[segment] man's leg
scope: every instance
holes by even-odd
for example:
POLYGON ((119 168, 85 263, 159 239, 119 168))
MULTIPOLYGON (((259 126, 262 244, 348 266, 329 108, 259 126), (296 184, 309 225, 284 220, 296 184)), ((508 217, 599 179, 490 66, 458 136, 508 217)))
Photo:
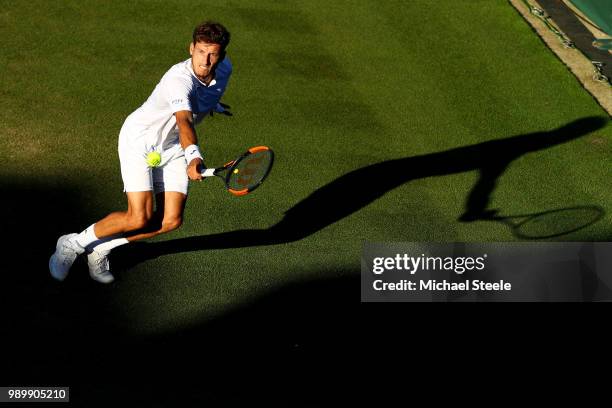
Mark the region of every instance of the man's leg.
POLYGON ((90 275, 96 280, 107 283, 113 280, 109 268, 107 256, 113 248, 137 240, 147 238, 176 229, 181 225, 183 212, 187 195, 189 181, 186 171, 186 164, 180 144, 164 151, 161 156, 171 158, 163 167, 152 168, 143 160, 141 152, 134 152, 126 141, 123 129, 119 141, 119 151, 122 177, 125 190, 137 193, 128 193, 128 211, 111 214, 85 231, 80 236, 82 246, 89 246, 88 262, 90 275), (164 191, 156 195, 157 210, 153 211, 153 190, 164 191))
POLYGON ((100 239, 117 234, 123 234, 142 229, 146 227, 153 217, 153 191, 142 191, 140 192, 127 192, 128 209, 124 212, 115 212, 110 214, 105 218, 94 224, 94 232, 96 237, 100 239))
POLYGON ((60 237, 56 247, 56 251, 51 257, 49 263, 50 271, 53 277, 59 280, 64 280, 68 273, 77 256, 84 252, 86 247, 97 240, 117 234, 122 233, 126 233, 144 228, 152 218, 153 212, 153 191, 127 192, 128 210, 124 212, 115 212, 110 214, 99 222, 94 224, 79 234, 71 234, 60 237))
POLYGON ((138 230, 134 230, 123 234, 123 237, 104 242, 96 246, 88 256, 88 263, 90 275, 93 279, 103 283, 110 283, 115 279, 110 272, 110 266, 108 260, 108 256, 112 249, 130 242, 148 238, 174 230, 180 227, 182 223, 184 210, 187 196, 181 192, 161 192, 156 195, 156 201, 157 207, 150 220, 147 226, 138 230))
POLYGON ((148 238, 171 231, 177 228, 181 225, 188 191, 189 180, 186 172, 187 167, 182 150, 178 144, 175 147, 165 151, 165 155, 174 156, 163 167, 155 169, 152 174, 155 190, 160 192, 155 195, 157 207, 156 214, 146 228, 128 233, 123 235, 129 242, 148 238))
POLYGON ((152 191, 139 191, 135 192, 127 192, 128 209, 124 212, 115 212, 110 214, 105 218, 90 226, 82 232, 70 238, 72 242, 83 248, 89 249, 120 234, 124 234, 142 229, 147 227, 153 218, 153 195, 152 191))
POLYGON ((152 223, 147 227, 139 231, 134 231, 125 235, 126 239, 131 242, 153 237, 157 235, 169 232, 178 228, 182 225, 184 211, 187 195, 179 192, 167 191, 156 194, 156 198, 158 205, 154 219, 157 221, 152 223))

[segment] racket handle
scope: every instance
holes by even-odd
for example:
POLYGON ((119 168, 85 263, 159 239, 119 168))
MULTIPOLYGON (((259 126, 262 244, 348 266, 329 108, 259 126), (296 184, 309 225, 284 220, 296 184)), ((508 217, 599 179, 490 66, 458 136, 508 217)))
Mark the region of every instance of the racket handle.
POLYGON ((207 168, 201 173, 202 177, 211 177, 215 175, 216 168, 207 168))

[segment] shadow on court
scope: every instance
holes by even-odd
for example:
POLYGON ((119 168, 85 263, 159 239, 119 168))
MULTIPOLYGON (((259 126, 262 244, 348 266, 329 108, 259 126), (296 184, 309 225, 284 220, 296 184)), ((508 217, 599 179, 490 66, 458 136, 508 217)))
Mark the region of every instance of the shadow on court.
POLYGON ((554 238, 569 234, 594 224, 604 217, 605 211, 602 207, 593 205, 586 205, 549 210, 530 214, 503 216, 499 215, 495 209, 482 216, 481 220, 499 222, 505 224, 511 231, 514 236, 520 239, 531 240, 554 238))
MULTIPOLYGON (((349 400, 357 394, 350 388, 359 376, 355 359, 361 333, 360 324, 367 324, 360 313, 358 270, 330 270, 328 274, 344 277, 292 283, 232 310, 217 318, 180 330, 161 335, 138 337, 121 329, 125 320, 120 305, 113 304, 113 287, 91 283, 82 263, 73 267, 82 273, 74 273, 65 282, 59 283, 49 277, 47 262, 60 232, 75 229, 92 219, 87 192, 63 180, 46 180, 48 185, 35 180, 14 178, 0 182, 0 191, 6 199, 0 202, 3 217, 0 223, 4 237, 2 279, 0 284, 2 359, 0 374, 0 385, 49 386, 71 386, 71 406, 106 407, 125 402, 138 406, 157 407, 167 406, 198 407, 207 402, 215 406, 249 406, 283 407, 318 406, 307 401, 349 400)), ((304 277, 304 270, 295 272, 304 277)))
POLYGON ((75 184, 65 180, 15 178, 0 180, 0 193, 4 199, 0 203, 0 210, 3 215, 0 226, 3 235, 0 298, 2 306, 0 313, 0 337, 2 341, 4 358, 0 374, 8 380, 2 384, 18 384, 20 378, 36 378, 39 373, 36 367, 46 367, 61 371, 60 361, 73 351, 62 347, 57 347, 62 341, 87 343, 90 336, 98 334, 100 330, 109 331, 113 317, 108 311, 108 291, 103 288, 91 288, 85 275, 79 274, 60 285, 49 276, 48 261, 60 232, 70 228, 74 229, 91 219, 92 214, 87 212, 88 205, 87 194, 75 184))
MULTIPOLYGON (((5 320, 2 331, 5 350, 11 350, 3 359, 2 384, 70 385, 72 406, 105 407, 124 401, 152 407, 171 406, 195 407, 207 402, 217 407, 248 402, 252 406, 282 407, 291 406, 314 406, 307 403, 357 398, 358 392, 352 389, 354 382, 359 380, 360 361, 355 359, 360 339, 365 338, 360 328, 368 323, 360 313, 358 271, 334 270, 329 273, 345 277, 292 283, 232 310, 218 318, 197 324, 193 327, 160 335, 141 337, 117 332, 114 322, 102 316, 109 311, 90 297, 111 297, 110 291, 100 296, 91 285, 82 285, 60 293, 65 299, 51 298, 31 304, 29 309, 12 309, 15 319, 22 319, 19 324, 12 321, 10 334, 5 320), (69 307, 89 316, 87 320, 62 313, 61 309, 69 307)), ((30 293, 40 295, 44 290, 35 286, 30 293)))
POLYGON ((2 280, 0 286, 0 296, 7 306, 2 310, 4 317, 4 328, 8 327, 17 332, 21 330, 27 331, 27 327, 44 327, 48 324, 54 324, 53 331, 66 329, 61 322, 49 322, 47 317, 56 313, 68 319, 65 324, 79 326, 83 329, 91 324, 92 311, 106 308, 106 299, 102 292, 85 294, 77 289, 85 279, 75 279, 60 286, 50 278, 48 268, 48 259, 55 249, 55 243, 61 231, 74 230, 91 218, 92 214, 87 212, 88 204, 86 193, 78 187, 65 180, 46 180, 46 184, 38 180, 17 178, 0 181, 0 193, 3 198, 0 202, 0 211, 3 215, 0 221, 0 229, 4 237, 2 244, 2 280), (88 300, 78 307, 73 306, 86 296, 88 300))
MULTIPOLYGON (((609 121, 602 117, 587 117, 548 132, 539 132, 490 141, 436 153, 385 161, 354 170, 321 187, 288 210, 281 221, 266 229, 240 230, 178 239, 153 243, 138 242, 117 250, 115 256, 115 265, 129 268, 145 260, 168 254, 193 251, 282 244, 303 239, 365 207, 388 192, 413 180, 477 170, 481 176, 468 194, 464 212, 458 219, 464 222, 484 220, 508 223, 496 215, 497 211, 487 209, 490 197, 499 178, 512 162, 523 155, 548 148, 577 139, 605 126, 609 121)), ((582 226, 590 225, 603 216, 603 208, 591 206, 593 214, 585 214, 588 218, 582 226)), ((555 210, 545 218, 554 220, 554 216, 560 217, 561 211, 555 210)), ((559 231, 553 236, 560 236, 578 229, 574 226, 566 231, 559 231)), ((532 215, 541 215, 548 212, 542 212, 532 215)))
MULTIPOLYGON (((0 204, 4 216, 0 224, 6 237, 1 291, 3 307, 1 335, 5 352, 1 384, 46 385, 70 385, 74 406, 108 406, 125 400, 143 406, 202 406, 203 401, 226 407, 246 401, 267 406, 317 406, 303 401, 364 401, 366 389, 359 386, 364 377, 385 375, 378 365, 424 349, 448 350, 462 344, 462 335, 422 336, 432 332, 464 333, 480 325, 479 320, 467 321, 446 309, 417 313, 421 309, 359 304, 359 270, 329 271, 340 278, 293 283, 216 318, 188 329, 142 338, 120 331, 120 307, 112 304, 112 286, 92 285, 86 273, 73 276, 60 285, 48 276, 47 262, 59 231, 76 230, 95 218, 88 212, 86 192, 65 183, 43 184, 25 180, 5 180, 0 186, 4 199, 0 204)), ((317 190, 288 210, 283 219, 269 229, 238 231, 153 243, 138 243, 125 249, 119 248, 113 262, 122 269, 157 256, 179 252, 279 244, 303 239, 355 212, 399 186, 416 179, 479 170, 480 178, 466 199, 465 221, 487 216, 489 198, 498 179, 511 162, 522 155, 576 139, 607 124, 603 118, 584 118, 553 131, 517 136, 426 155, 386 161, 349 172, 317 190)), ((488 321, 489 335, 496 329, 506 337, 512 336, 516 310, 502 318, 498 326, 488 321)), ((432 358, 427 365, 435 376, 446 365, 432 358)))

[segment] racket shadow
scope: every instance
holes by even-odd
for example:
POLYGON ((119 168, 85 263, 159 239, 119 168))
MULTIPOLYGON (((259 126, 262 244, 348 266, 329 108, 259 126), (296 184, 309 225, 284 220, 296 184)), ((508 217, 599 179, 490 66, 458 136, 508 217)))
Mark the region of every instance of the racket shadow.
MULTIPOLYGON (((211 249, 223 249, 282 244, 301 240, 354 213, 396 188, 417 179, 455 174, 475 170, 480 172, 479 180, 467 196, 465 211, 457 220, 464 222, 478 221, 490 216, 488 208, 491 195, 499 178, 513 161, 526 154, 568 142, 590 133, 607 125, 609 119, 601 117, 585 117, 571 122, 559 128, 546 132, 539 132, 499 139, 434 153, 384 161, 357 169, 343 175, 318 189, 286 211, 283 218, 276 224, 266 229, 251 229, 204 235, 152 243, 135 243, 124 249, 118 248, 119 263, 128 268, 145 260, 168 254, 211 249)), ((603 210, 597 206, 600 215, 595 222, 603 215, 603 210)))
POLYGON ((501 222, 510 228, 513 235, 518 238, 531 240, 555 238, 575 232, 588 227, 599 221, 606 214, 602 207, 592 205, 590 206, 580 206, 556 209, 530 214, 507 216, 493 215, 481 218, 484 221, 488 221, 501 222))

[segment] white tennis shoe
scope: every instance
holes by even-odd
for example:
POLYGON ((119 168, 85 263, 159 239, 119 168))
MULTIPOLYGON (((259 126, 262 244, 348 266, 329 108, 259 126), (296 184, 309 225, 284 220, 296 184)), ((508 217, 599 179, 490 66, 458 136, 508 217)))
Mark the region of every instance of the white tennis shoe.
POLYGON ((59 281, 63 281, 66 277, 72 265, 77 257, 86 250, 76 243, 74 243, 69 239, 79 234, 73 233, 71 234, 64 235, 59 238, 56 245, 56 250, 49 260, 49 269, 52 276, 59 281))
POLYGON ((110 268, 108 259, 107 254, 102 254, 94 250, 87 255, 87 259, 88 263, 89 271, 91 278, 99 282, 107 284, 114 281, 114 277, 110 272, 110 268))

